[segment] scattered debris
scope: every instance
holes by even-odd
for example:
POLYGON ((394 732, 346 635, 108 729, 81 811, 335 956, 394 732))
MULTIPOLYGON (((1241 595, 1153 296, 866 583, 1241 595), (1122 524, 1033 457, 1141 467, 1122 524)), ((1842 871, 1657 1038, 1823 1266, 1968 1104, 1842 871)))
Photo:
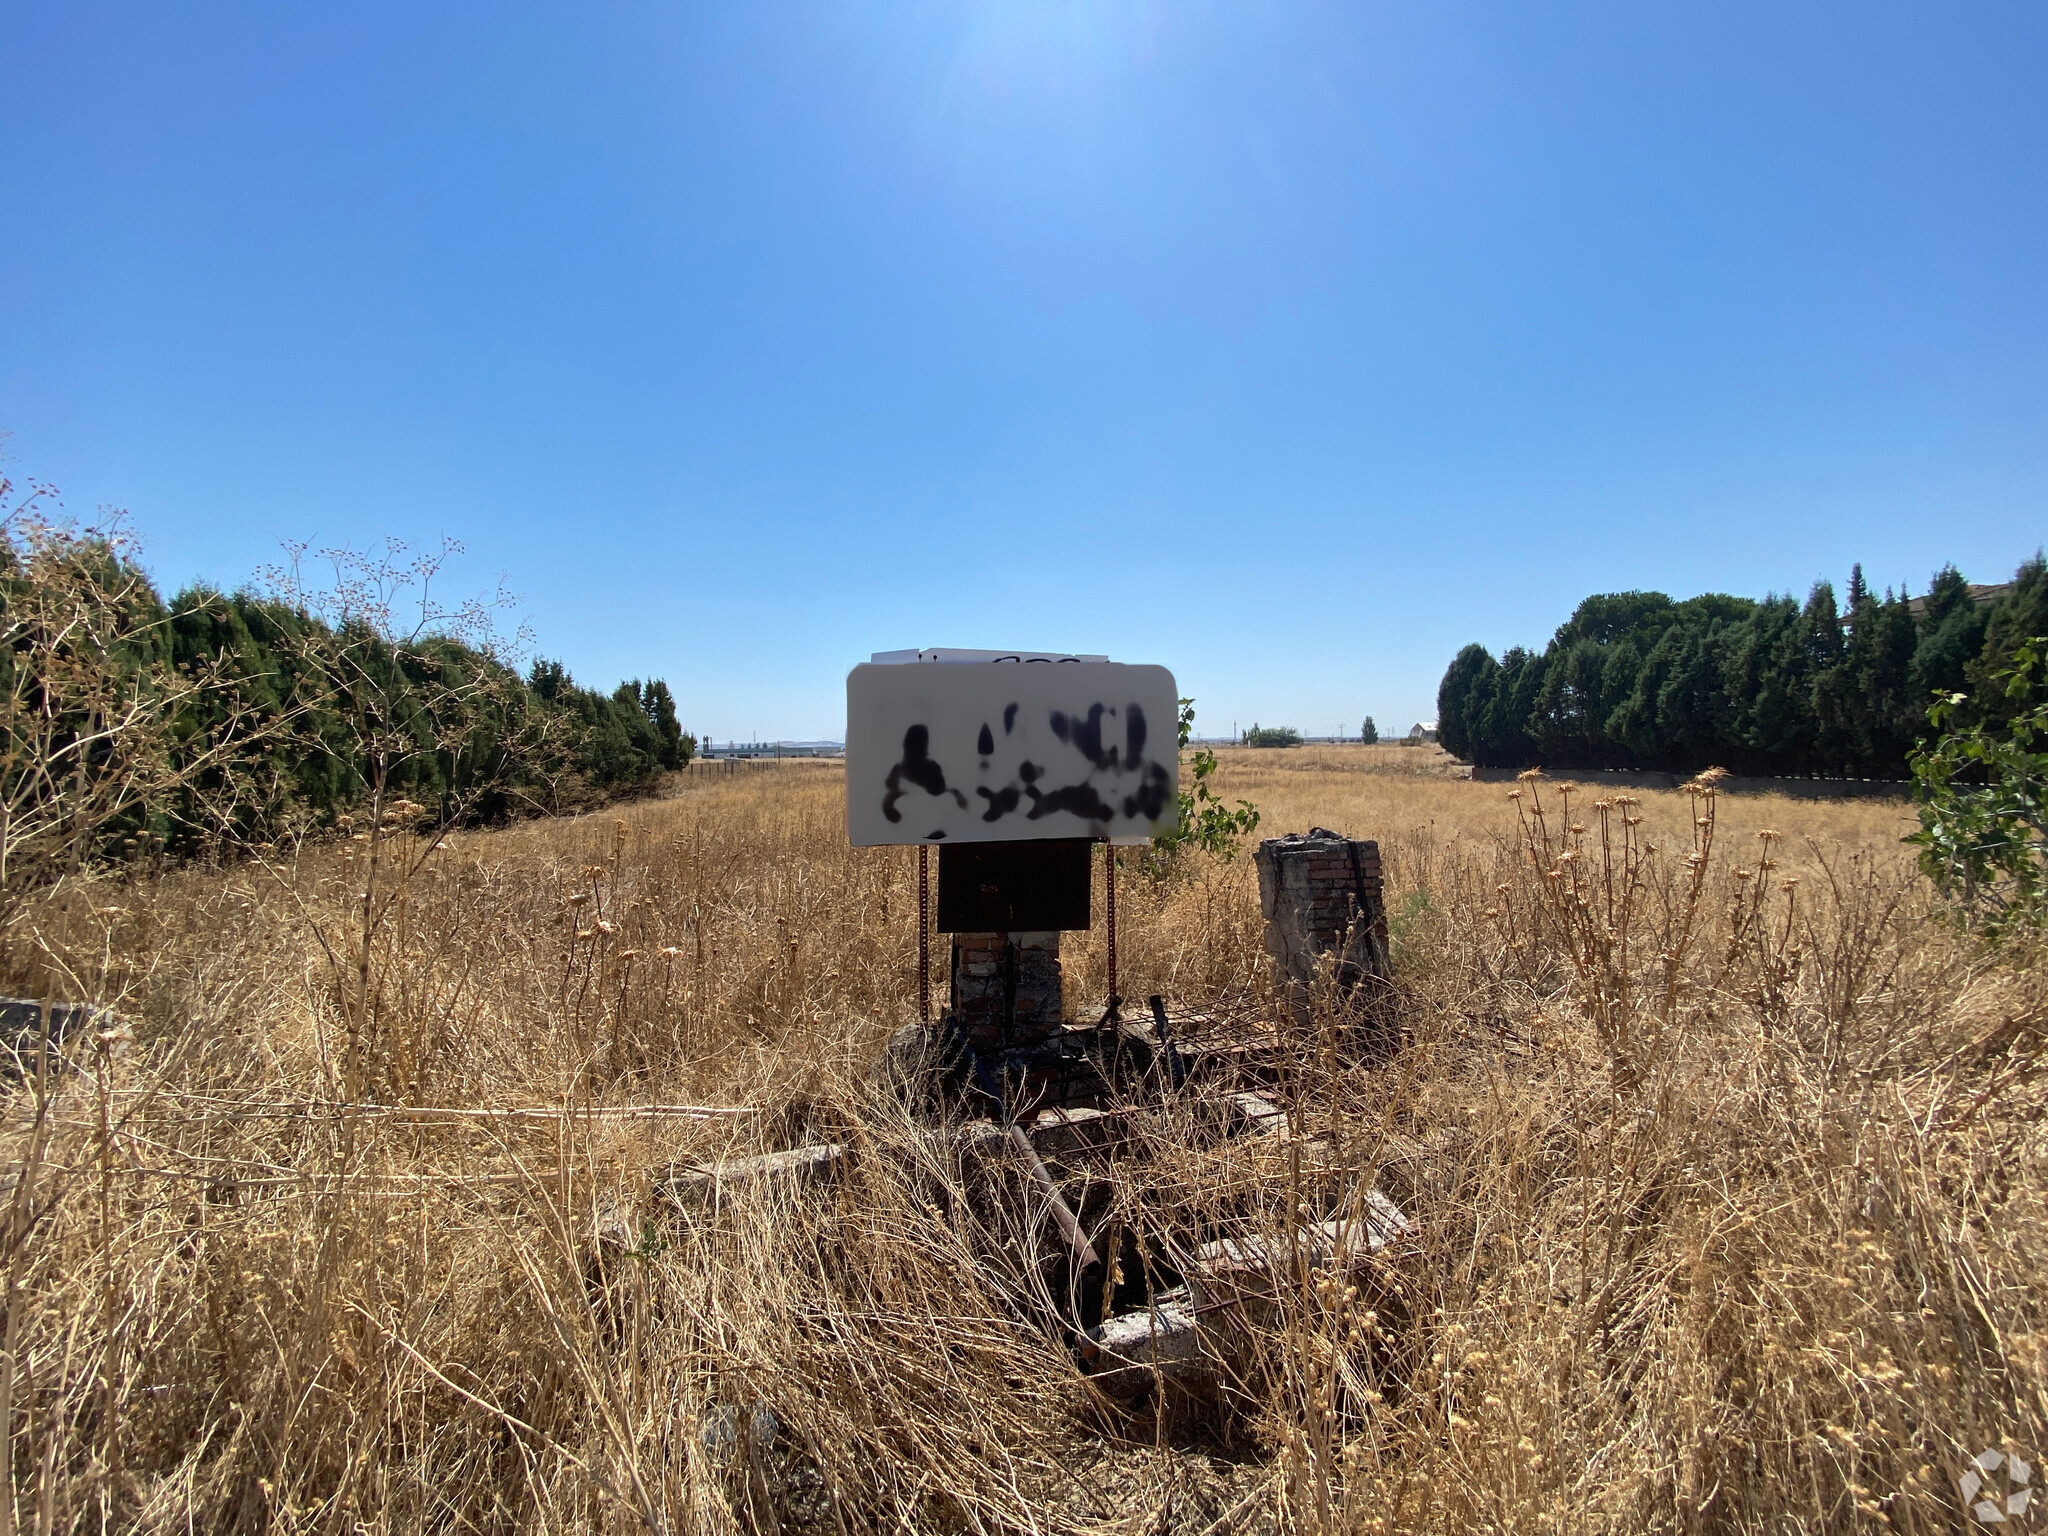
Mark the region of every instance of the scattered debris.
POLYGON ((1276 1324, 1278 1277, 1352 1275, 1411 1231, 1408 1218, 1380 1188, 1357 1189, 1357 1172, 1377 1163, 1358 1154, 1340 1157, 1325 1138, 1301 1134, 1273 1085, 1281 1075, 1282 1032, 1268 1025, 1227 1027, 1208 1019, 1171 1020, 1155 997, 1149 1026, 1109 1016, 1095 1025, 1069 1025, 999 1057, 1000 1074, 970 1041, 937 1033, 917 1046, 923 1061, 941 1063, 944 1101, 980 1112, 961 1128, 961 1141, 990 1167, 1016 1169, 1028 1232, 1058 1233, 1049 1249, 1027 1238, 1052 1282, 1044 1325, 1066 1337, 1081 1369, 1108 1398, 1134 1410, 1156 1401, 1158 1389, 1210 1396, 1222 1380, 1243 1375, 1256 1332, 1276 1324), (1165 1213, 1136 1237, 1119 1211, 1144 1181, 1149 1122, 1172 1105, 1193 1116, 1197 1145, 1287 1148, 1303 1182, 1281 1210, 1269 1199, 1236 1206, 1226 1200, 1201 1216, 1165 1213), (1313 1202, 1292 1220, 1284 1214, 1295 1197, 1313 1202))
POLYGON ((1289 1123, 1284 1110, 1268 1098, 1253 1092, 1245 1091, 1226 1095, 1224 1100, 1233 1116, 1233 1129, 1256 1136, 1285 1135, 1289 1129, 1289 1123))
POLYGON ((1257 1235, 1218 1239, 1202 1246, 1191 1269, 1190 1289, 1197 1315, 1225 1307, 1243 1308, 1250 1321, 1269 1321, 1275 1274, 1350 1272, 1364 1255, 1381 1251, 1389 1242, 1410 1232, 1410 1223, 1394 1204, 1376 1189, 1368 1192, 1368 1209, 1351 1218, 1340 1217, 1301 1225, 1273 1238, 1257 1235))
MULTIPOLYGON (((1105 1398, 1133 1411, 1163 1404, 1162 1392, 1205 1395, 1256 1374, 1255 1352, 1293 1308, 1318 1306, 1329 1282, 1366 1285, 1376 1260, 1412 1233, 1408 1216, 1374 1183, 1387 1149, 1342 1148, 1324 1127, 1296 1123, 1286 1063, 1318 985, 1336 981, 1340 1002, 1368 1020, 1389 973, 1379 847, 1320 829, 1260 845, 1259 868, 1269 951, 1286 986, 1291 1020, 1171 1016, 1161 996, 1147 999, 1146 1017, 1126 1017, 1117 998, 1094 1023, 1062 1022, 1058 933, 954 933, 950 1008, 934 1026, 901 1029, 885 1048, 880 1065, 918 1112, 950 1119, 965 1114, 960 1143, 987 1173, 967 1200, 1015 1206, 987 1228, 1024 1251, 1023 1301, 1105 1398), (1180 1208, 1148 1210, 1146 1187, 1187 1187, 1183 1173, 1152 1164, 1154 1146, 1217 1154, 1224 1183, 1180 1208)), ((840 1167, 849 1149, 832 1143, 676 1172, 678 1193, 768 1177, 819 1178, 840 1167)))
POLYGON ((679 1196, 704 1194, 722 1187, 727 1188, 781 1178, 805 1185, 834 1177, 850 1159, 853 1151, 846 1143, 828 1143, 739 1158, 714 1164, 681 1164, 670 1167, 669 1186, 679 1196))
POLYGON ((730 1452, 739 1444, 742 1434, 750 1434, 755 1446, 766 1447, 774 1442, 779 1432, 778 1422, 766 1399, 756 1397, 746 1412, 731 1403, 719 1403, 710 1407, 704 1415, 702 1442, 707 1450, 716 1453, 730 1452))
MULTIPOLYGON (((34 999, 0 998, 0 1079, 22 1082, 34 1076, 47 1040, 49 1070, 54 1073, 79 1056, 81 1045, 93 1042, 95 1028, 101 1032, 114 1031, 117 1022, 111 1010, 87 1004, 45 1004, 34 999)), ((118 1043, 126 1043, 123 1032, 118 1043)))

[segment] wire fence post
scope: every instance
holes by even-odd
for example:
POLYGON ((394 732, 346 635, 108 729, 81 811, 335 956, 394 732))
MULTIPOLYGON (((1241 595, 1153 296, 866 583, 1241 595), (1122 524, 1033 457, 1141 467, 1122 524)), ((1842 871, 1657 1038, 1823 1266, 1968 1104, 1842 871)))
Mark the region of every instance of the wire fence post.
POLYGON ((930 920, 929 889, 929 844, 918 844, 918 998, 920 1023, 930 1024, 929 980, 930 920))
POLYGON ((1116 911, 1116 849, 1113 843, 1106 842, 1106 909, 1107 977, 1110 1008, 1115 1008, 1119 1002, 1116 911))

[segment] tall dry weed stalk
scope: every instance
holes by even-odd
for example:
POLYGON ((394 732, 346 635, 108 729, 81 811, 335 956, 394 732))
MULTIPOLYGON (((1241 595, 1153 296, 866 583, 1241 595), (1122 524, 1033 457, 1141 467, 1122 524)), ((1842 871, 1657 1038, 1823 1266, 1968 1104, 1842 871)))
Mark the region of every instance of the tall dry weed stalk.
POLYGON ((1509 795, 1515 804, 1520 848, 1535 878, 1533 900, 1516 903, 1510 883, 1497 888, 1506 905, 1492 910, 1505 921, 1510 947, 1525 954, 1556 954, 1570 967, 1578 1002, 1609 1053, 1616 1090, 1624 1093, 1638 1084, 1644 1058, 1656 1051, 1660 1033, 1674 1024, 1711 864, 1721 770, 1708 770, 1684 786, 1693 813, 1682 870, 1673 878, 1658 860, 1659 848, 1642 833, 1641 798, 1622 794, 1592 801, 1593 827, 1572 818, 1572 785, 1558 786, 1558 827, 1554 830, 1543 802, 1539 773, 1531 769, 1509 795))

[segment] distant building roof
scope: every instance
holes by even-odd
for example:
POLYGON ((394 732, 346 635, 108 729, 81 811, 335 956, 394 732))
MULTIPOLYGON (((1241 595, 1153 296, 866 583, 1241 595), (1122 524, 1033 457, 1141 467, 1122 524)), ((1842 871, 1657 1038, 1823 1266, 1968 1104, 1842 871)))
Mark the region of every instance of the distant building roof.
MULTIPOLYGON (((1967 589, 1971 600, 1981 606, 1987 606, 1996 602, 2014 590, 2015 583, 2007 582, 1999 584, 1969 584, 1967 589)), ((1916 617, 1924 614, 1928 599, 1923 596, 1910 599, 1908 608, 1916 617)))

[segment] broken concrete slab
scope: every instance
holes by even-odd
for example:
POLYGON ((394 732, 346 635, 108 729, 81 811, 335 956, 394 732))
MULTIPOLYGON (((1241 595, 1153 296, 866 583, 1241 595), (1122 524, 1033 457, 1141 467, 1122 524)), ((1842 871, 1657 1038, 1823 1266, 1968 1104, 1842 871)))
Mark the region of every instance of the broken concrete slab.
POLYGON ((1055 1156, 1072 1156, 1105 1149, 1123 1138, 1126 1130, 1123 1113, 1082 1106, 1061 1107, 1055 1106, 1041 1110, 1026 1128, 1034 1145, 1055 1156))
POLYGON ((1229 1118, 1225 1132, 1230 1135, 1285 1136, 1291 1132, 1291 1123, 1285 1110, 1275 1102, 1255 1092, 1243 1091, 1226 1095, 1224 1100, 1229 1118))
POLYGON ((1184 1286, 1156 1295, 1148 1307, 1108 1319, 1087 1333, 1080 1352, 1083 1365, 1095 1383, 1113 1396, 1130 1399, 1161 1378, 1183 1384, 1208 1377, 1216 1364, 1206 1348, 1190 1291, 1184 1286))
POLYGON ((1379 1252, 1413 1230, 1407 1217, 1377 1189, 1368 1192, 1365 1209, 1354 1219, 1335 1218, 1307 1224, 1295 1230, 1291 1243, 1284 1234, 1251 1234, 1215 1240, 1201 1246, 1187 1272, 1196 1314, 1204 1317, 1225 1307, 1239 1309, 1258 1321, 1269 1321, 1278 1275, 1286 1276, 1298 1262, 1310 1274, 1347 1270, 1366 1255, 1379 1252))

